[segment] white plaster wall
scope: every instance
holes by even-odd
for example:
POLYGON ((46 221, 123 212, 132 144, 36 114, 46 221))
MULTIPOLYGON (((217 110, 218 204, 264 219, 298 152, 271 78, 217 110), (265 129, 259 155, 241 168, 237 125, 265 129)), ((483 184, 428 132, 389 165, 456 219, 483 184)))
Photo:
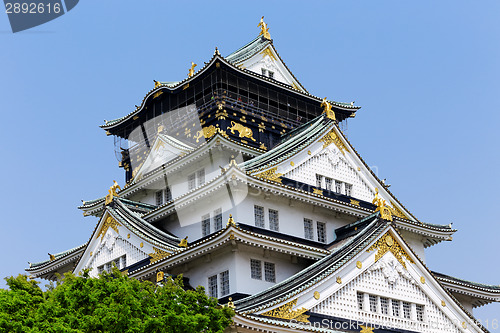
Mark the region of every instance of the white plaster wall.
POLYGON ((419 257, 425 264, 425 250, 422 236, 405 230, 401 230, 400 232, 404 239, 412 249, 419 257))

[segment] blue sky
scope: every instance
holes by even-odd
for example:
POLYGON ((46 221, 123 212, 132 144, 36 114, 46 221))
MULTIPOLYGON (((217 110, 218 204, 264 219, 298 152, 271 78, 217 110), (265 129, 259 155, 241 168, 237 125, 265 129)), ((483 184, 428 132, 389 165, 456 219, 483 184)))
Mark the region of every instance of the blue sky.
MULTIPOLYGON (((254 1, 250 2, 194 1, 175 2, 144 0, 139 2, 108 0, 104 1, 81 1, 72 11, 53 21, 28 31, 12 34, 6 14, 0 13, 0 88, 2 129, 0 133, 2 188, 1 192, 0 276, 14 275, 23 271, 29 261, 35 262, 48 259, 47 252, 55 253, 82 244, 88 240, 97 220, 92 217, 84 218, 77 208, 81 199, 89 200, 106 194, 114 178, 123 186, 124 175, 114 155, 113 142, 98 126, 106 119, 113 119, 131 112, 153 86, 153 80, 172 81, 185 78, 191 61, 200 64, 210 59, 216 46, 226 55, 254 38, 258 33, 257 23, 264 14, 277 50, 299 80, 312 94, 343 102, 354 101, 363 108, 349 122, 348 137, 367 163, 392 185, 391 190, 417 217, 426 222, 452 225, 458 229, 453 242, 441 243, 427 250, 427 263, 430 269, 477 282, 500 284, 500 224, 497 212, 500 182, 497 171, 500 167, 499 147, 500 35, 500 1, 315 1, 254 1)), ((500 318, 500 303, 476 309, 475 315, 484 322, 500 318)))

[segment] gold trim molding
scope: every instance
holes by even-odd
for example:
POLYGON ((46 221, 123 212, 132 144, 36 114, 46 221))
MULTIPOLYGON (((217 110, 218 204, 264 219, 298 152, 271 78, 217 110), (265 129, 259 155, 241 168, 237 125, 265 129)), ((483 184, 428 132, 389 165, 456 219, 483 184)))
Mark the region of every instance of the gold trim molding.
POLYGON ((391 252, 398 261, 406 270, 406 264, 402 257, 407 259, 410 263, 414 263, 413 259, 408 255, 397 241, 393 237, 388 231, 375 243, 366 251, 370 252, 377 249, 378 251, 375 256, 375 262, 382 258, 387 252, 391 252))
POLYGON ((265 312, 261 315, 275 318, 299 321, 297 322, 309 323, 309 315, 304 314, 307 310, 306 308, 302 308, 295 310, 291 310, 297 303, 297 298, 277 308, 265 312))
POLYGON ((325 148, 331 144, 332 143, 334 143, 340 151, 341 151, 343 155, 345 155, 345 151, 349 152, 348 148, 345 145, 336 133, 334 128, 332 128, 332 130, 328 132, 325 136, 322 137, 319 141, 323 142, 323 148, 325 148))
POLYGON ((108 215, 103 224, 98 234, 97 238, 101 237, 101 243, 103 239, 109 228, 112 228, 115 232, 119 234, 118 226, 123 226, 118 222, 113 218, 114 217, 108 215))
POLYGON ((272 181, 278 182, 281 183, 281 179, 280 177, 284 174, 280 173, 277 173, 277 167, 273 167, 275 168, 272 168, 263 172, 256 174, 255 177, 262 178, 272 181))
POLYGON ((160 260, 165 258, 169 256, 170 254, 170 253, 155 247, 153 247, 154 253, 149 253, 148 255, 152 257, 150 261, 150 263, 153 263, 160 260))

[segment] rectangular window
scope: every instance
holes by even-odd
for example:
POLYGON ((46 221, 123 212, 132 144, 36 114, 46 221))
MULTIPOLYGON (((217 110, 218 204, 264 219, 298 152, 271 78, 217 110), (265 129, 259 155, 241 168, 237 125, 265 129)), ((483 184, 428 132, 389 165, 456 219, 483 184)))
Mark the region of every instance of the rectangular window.
POLYGON ((261 261, 253 259, 250 260, 251 272, 251 278, 254 279, 262 280, 262 268, 261 261))
POLYGON ((206 170, 202 169, 197 172, 197 185, 199 186, 205 183, 205 171, 206 170))
POLYGON ((312 240, 314 239, 313 230, 313 221, 309 219, 304 218, 304 228, 305 238, 308 239, 312 240))
POLYGON ((215 276, 210 276, 208 279, 208 292, 210 297, 218 298, 218 288, 217 279, 217 275, 213 275, 215 276))
POLYGON ((411 315, 411 304, 407 302, 403 302, 403 314, 405 319, 410 319, 411 315))
POLYGON ((266 76, 267 72, 267 70, 263 68, 261 68, 261 72, 263 76, 266 76))
POLYGON ((127 266, 126 263, 126 255, 122 255, 124 256, 120 257, 120 269, 122 269, 126 267, 127 266))
POLYGON ((390 314, 388 313, 389 309, 389 299, 384 297, 380 297, 381 313, 386 315, 390 314))
POLYGON ((424 306, 422 305, 417 304, 416 307, 416 316, 418 321, 424 321, 424 306))
POLYGON ((326 189, 331 191, 332 189, 332 184, 333 180, 331 178, 325 177, 326 189))
POLYGON ((270 71, 268 71, 268 77, 273 79, 274 77, 274 72, 270 71))
POLYGON ((230 291, 229 288, 229 271, 225 271, 221 273, 220 274, 220 279, 221 293, 221 297, 228 295, 230 291))
POLYGON ((223 209, 219 208, 214 211, 214 225, 215 231, 221 230, 222 228, 222 210, 223 209))
POLYGON ((326 241, 326 224, 322 222, 317 222, 317 231, 318 241, 321 242, 325 243, 326 241))
POLYGON ((344 184, 345 188, 345 194, 348 196, 352 196, 352 184, 346 184, 348 183, 344 184))
POLYGON ((396 317, 399 317, 400 315, 400 302, 396 300, 392 300, 392 315, 396 317))
POLYGON ((203 237, 209 235, 210 233, 210 215, 207 214, 202 217, 202 235, 203 237))
POLYGON ((104 266, 104 270, 109 273, 110 272, 111 272, 112 263, 110 262, 106 263, 104 266))
POLYGON ((342 188, 342 182, 341 182, 337 180, 335 180, 335 192, 339 193, 340 195, 342 188))
POLYGON ((377 296, 371 295, 369 295, 369 299, 370 311, 373 312, 377 312, 377 296))
POLYGON ((264 208, 260 206, 255 205, 254 207, 255 225, 256 226, 261 228, 265 228, 264 215, 264 208))
POLYGON ((270 230, 277 231, 279 231, 279 221, 278 212, 277 210, 269 209, 269 226, 270 230))
POLYGON ((103 273, 104 271, 104 265, 102 265, 98 267, 97 270, 97 271, 99 275, 103 273))
POLYGON ((193 173, 188 176, 188 190, 193 190, 196 186, 196 174, 193 173))
POLYGON ((265 262, 264 265, 264 267, 265 281, 270 282, 276 282, 275 269, 275 264, 273 263, 265 262))
POLYGON ((167 186, 165 190, 164 191, 164 202, 170 202, 172 199, 172 195, 170 186, 167 186))
POLYGON ((321 188, 322 186, 322 178, 324 178, 320 175, 316 174, 316 187, 321 188))
POLYGON ((163 204, 163 190, 162 192, 161 190, 156 192, 156 205, 159 206, 163 204))
POLYGON ((363 310, 364 304, 364 294, 360 292, 357 293, 357 298, 358 308, 359 310, 363 310))

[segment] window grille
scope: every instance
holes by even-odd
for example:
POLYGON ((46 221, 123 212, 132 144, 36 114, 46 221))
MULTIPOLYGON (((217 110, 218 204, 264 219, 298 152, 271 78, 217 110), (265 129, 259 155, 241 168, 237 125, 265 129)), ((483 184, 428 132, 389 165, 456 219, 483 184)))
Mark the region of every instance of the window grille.
POLYGON ((352 184, 348 184, 346 183, 344 184, 345 188, 345 194, 348 196, 352 196, 352 184))
POLYGON ((253 259, 250 260, 251 272, 251 278, 254 279, 262 280, 262 272, 261 261, 253 259))
POLYGON ((325 177, 326 189, 331 191, 332 190, 332 186, 333 180, 331 178, 325 177))
POLYGON ((418 321, 424 321, 424 306, 422 305, 417 304, 416 307, 416 316, 418 321))
POLYGON ((264 208, 260 206, 255 205, 254 207, 255 225, 256 226, 262 228, 266 227, 265 226, 264 217, 264 208))
POLYGON ((172 200, 172 194, 170 186, 167 186, 165 190, 164 191, 164 202, 168 202, 172 200))
POLYGON ((304 219, 304 230, 305 238, 308 239, 312 240, 314 239, 313 228, 313 221, 309 219, 305 218, 304 219))
POLYGON ((203 237, 209 235, 210 233, 210 215, 207 214, 207 215, 202 216, 202 235, 203 237))
POLYGON ((392 300, 392 308, 393 316, 398 317, 400 316, 400 302, 397 300, 392 300))
POLYGON ((261 72, 263 76, 267 76, 266 73, 267 75, 267 70, 263 68, 261 68, 261 72))
POLYGON ((317 230, 318 242, 322 242, 325 243, 326 241, 326 224, 322 222, 317 222, 317 230))
POLYGON ((335 192, 340 193, 341 193, 342 186, 342 182, 337 180, 335 180, 335 192))
POLYGON ((364 306, 364 294, 360 292, 357 293, 357 298, 358 308, 359 310, 363 310, 364 306))
POLYGON ((377 296, 371 295, 369 295, 369 299, 370 311, 373 312, 377 312, 377 296))
POLYGON ((156 192, 156 205, 159 206, 163 204, 163 192, 161 190, 156 192))
POLYGON ((197 172, 198 183, 198 187, 199 186, 205 183, 205 171, 206 170, 202 169, 197 172))
POLYGON ((276 282, 275 265, 274 263, 265 262, 264 265, 265 281, 270 282, 276 282))
POLYGON ((214 225, 215 231, 221 230, 222 228, 222 210, 223 209, 219 208, 214 211, 214 225))
POLYGON ((268 77, 272 79, 274 78, 274 72, 270 71, 268 71, 268 77))
POLYGON ((380 297, 381 311, 382 314, 388 315, 389 309, 389 299, 384 297, 380 297))
POLYGON ((208 288, 209 296, 217 298, 218 296, 218 290, 217 279, 217 275, 213 275, 215 276, 210 276, 208 279, 208 288))
POLYGON ((278 212, 277 210, 269 209, 269 226, 270 230, 277 231, 279 231, 279 221, 278 212))
POLYGON ((322 178, 324 178, 320 175, 316 174, 316 187, 321 188, 322 186, 322 178))
POLYGON ((191 190, 195 188, 196 186, 196 174, 193 173, 188 176, 188 190, 191 190))
POLYGON ((406 302, 403 302, 403 314, 405 319, 410 319, 411 315, 411 307, 410 303, 406 302))
POLYGON ((229 294, 229 271, 225 271, 221 273, 220 274, 221 292, 221 297, 225 296, 229 294))

